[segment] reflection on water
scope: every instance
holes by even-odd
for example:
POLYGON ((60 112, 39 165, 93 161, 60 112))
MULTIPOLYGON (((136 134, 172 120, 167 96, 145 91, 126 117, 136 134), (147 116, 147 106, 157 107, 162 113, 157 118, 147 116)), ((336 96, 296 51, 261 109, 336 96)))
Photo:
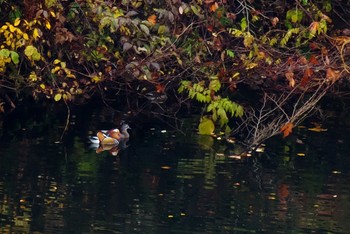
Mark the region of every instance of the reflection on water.
POLYGON ((300 128, 290 137, 283 141, 279 137, 268 142, 264 153, 256 153, 249 157, 244 157, 239 160, 232 156, 237 149, 232 145, 209 137, 201 137, 191 132, 185 136, 158 126, 134 128, 128 147, 120 148, 116 157, 107 150, 96 153, 96 148, 91 148, 84 135, 73 131, 65 144, 58 143, 50 137, 21 137, 9 142, 2 142, 0 152, 0 233, 311 233, 347 233, 350 228, 350 181, 349 146, 348 130, 344 128, 321 133, 310 132, 306 129, 300 128))

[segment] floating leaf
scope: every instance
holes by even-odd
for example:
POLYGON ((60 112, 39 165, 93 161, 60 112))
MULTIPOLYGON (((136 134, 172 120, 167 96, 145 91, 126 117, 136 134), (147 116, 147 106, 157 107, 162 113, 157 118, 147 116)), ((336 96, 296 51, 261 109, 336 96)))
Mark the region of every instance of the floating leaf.
POLYGON ((317 127, 309 128, 308 129, 309 131, 318 132, 324 132, 328 130, 329 129, 321 128, 321 126, 315 126, 317 127))
POLYGON ((214 130, 215 130, 215 126, 212 120, 208 118, 203 118, 200 123, 198 127, 199 133, 199 134, 204 135, 209 135, 213 134, 214 130))

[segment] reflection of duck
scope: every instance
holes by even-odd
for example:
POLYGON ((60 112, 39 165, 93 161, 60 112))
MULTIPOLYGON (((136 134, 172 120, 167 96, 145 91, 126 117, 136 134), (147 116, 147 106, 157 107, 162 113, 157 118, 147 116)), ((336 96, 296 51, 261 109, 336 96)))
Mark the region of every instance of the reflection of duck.
POLYGON ((98 154, 103 152, 104 151, 108 151, 110 155, 115 156, 117 156, 120 150, 118 146, 119 145, 101 145, 96 149, 96 153, 98 154))

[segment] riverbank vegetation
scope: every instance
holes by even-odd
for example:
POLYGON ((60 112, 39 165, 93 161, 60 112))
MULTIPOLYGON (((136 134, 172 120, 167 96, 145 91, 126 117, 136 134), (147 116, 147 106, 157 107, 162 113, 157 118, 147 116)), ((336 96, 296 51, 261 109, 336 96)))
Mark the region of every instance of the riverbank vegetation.
POLYGON ((191 0, 142 1, 136 0, 108 1, 94 0, 82 1, 26 0, 22 2, 2 0, 0 4, 0 77, 1 101, 0 110, 5 113, 14 108, 21 99, 31 97, 37 100, 45 100, 65 104, 68 109, 72 105, 90 100, 99 99, 113 107, 113 100, 123 99, 130 110, 136 113, 147 103, 156 106, 160 115, 174 116, 184 107, 200 106, 202 118, 199 123, 199 133, 204 134, 223 133, 239 137, 248 147, 255 147, 270 137, 279 134, 286 138, 300 122, 314 111, 320 99, 328 93, 348 89, 350 29, 349 20, 350 4, 346 1, 314 0, 279 1, 251 0, 191 0))

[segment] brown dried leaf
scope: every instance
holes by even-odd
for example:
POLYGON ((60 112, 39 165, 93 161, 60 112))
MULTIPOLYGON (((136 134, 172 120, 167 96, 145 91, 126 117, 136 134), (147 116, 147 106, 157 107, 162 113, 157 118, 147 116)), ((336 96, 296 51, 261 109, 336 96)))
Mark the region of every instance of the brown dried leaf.
POLYGON ((289 86, 291 86, 293 88, 295 86, 294 73, 291 71, 289 71, 285 73, 285 76, 289 82, 289 86))
POLYGON ((333 68, 329 68, 327 69, 326 78, 330 81, 331 81, 332 84, 336 82, 339 78, 340 76, 340 72, 336 70, 331 69, 333 68))
POLYGON ((302 80, 301 79, 301 83, 300 81, 302 87, 307 87, 305 86, 309 83, 310 79, 311 75, 312 77, 313 71, 312 69, 308 67, 308 68, 305 69, 302 80))
POLYGON ((277 17, 273 17, 275 18, 271 19, 271 23, 273 27, 275 27, 279 21, 279 18, 277 17))

